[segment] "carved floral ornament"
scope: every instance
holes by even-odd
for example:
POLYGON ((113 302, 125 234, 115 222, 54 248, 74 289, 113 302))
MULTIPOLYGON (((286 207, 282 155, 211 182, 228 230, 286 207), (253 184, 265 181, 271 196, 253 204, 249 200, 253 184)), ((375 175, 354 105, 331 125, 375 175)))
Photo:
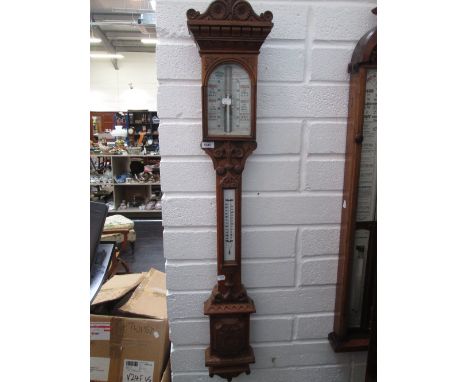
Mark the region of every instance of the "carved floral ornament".
POLYGON ((266 11, 259 15, 255 13, 251 6, 247 1, 241 0, 216 0, 210 4, 207 10, 202 13, 193 9, 187 10, 187 21, 188 29, 194 37, 201 52, 242 52, 240 51, 258 53, 263 42, 270 32, 273 26, 272 20, 273 16, 272 12, 266 11))
POLYGON ((226 141, 228 142, 217 142, 215 149, 203 149, 212 159, 214 168, 218 176, 222 176, 221 183, 224 187, 236 187, 240 181, 241 174, 245 166, 245 163, 248 157, 255 149, 257 145, 255 141, 237 142, 226 141))
POLYGON ((260 21, 271 22, 273 18, 273 15, 269 10, 259 15, 257 15, 248 2, 243 0, 218 0, 211 3, 208 9, 203 13, 190 8, 187 12, 187 18, 190 20, 228 20, 251 21, 260 21))

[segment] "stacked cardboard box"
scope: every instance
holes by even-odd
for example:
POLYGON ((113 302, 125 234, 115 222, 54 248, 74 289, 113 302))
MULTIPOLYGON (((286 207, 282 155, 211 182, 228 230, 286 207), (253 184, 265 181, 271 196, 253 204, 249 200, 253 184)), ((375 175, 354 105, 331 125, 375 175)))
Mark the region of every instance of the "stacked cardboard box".
POLYGON ((93 303, 90 323, 91 335, 91 366, 90 381, 119 382, 170 382, 169 357, 169 340, 166 298, 165 274, 153 269, 148 272, 141 274, 115 276, 104 285, 93 303))

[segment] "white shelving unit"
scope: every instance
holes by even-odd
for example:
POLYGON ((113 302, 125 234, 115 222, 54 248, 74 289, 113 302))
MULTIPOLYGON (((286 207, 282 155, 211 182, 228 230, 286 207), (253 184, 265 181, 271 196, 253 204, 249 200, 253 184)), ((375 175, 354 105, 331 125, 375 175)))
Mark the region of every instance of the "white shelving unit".
POLYGON ((110 160, 110 164, 112 175, 112 182, 90 182, 90 187, 102 187, 108 190, 112 190, 114 206, 114 209, 109 210, 109 214, 120 214, 131 217, 147 217, 152 216, 161 218, 161 210, 143 210, 136 207, 128 207, 125 209, 118 209, 122 201, 130 202, 143 199, 147 203, 153 193, 161 196, 160 182, 137 182, 119 183, 115 181, 116 176, 126 173, 130 173, 130 164, 133 160, 143 159, 146 164, 152 160, 160 160, 160 155, 97 155, 90 155, 92 161, 106 161, 106 157, 110 160))

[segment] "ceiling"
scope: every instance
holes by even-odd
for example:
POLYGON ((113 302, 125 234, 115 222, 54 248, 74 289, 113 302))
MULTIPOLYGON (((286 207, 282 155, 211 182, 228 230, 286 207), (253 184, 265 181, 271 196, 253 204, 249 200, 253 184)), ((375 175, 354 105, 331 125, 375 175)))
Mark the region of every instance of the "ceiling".
MULTIPOLYGON (((90 51, 95 52, 116 53, 129 52, 142 52, 155 53, 155 45, 142 44, 141 38, 156 38, 155 21, 154 0, 90 0, 90 33, 92 37, 100 38, 102 42, 90 44, 90 51)), ((116 59, 113 59, 114 68, 118 70, 118 63, 116 59)))

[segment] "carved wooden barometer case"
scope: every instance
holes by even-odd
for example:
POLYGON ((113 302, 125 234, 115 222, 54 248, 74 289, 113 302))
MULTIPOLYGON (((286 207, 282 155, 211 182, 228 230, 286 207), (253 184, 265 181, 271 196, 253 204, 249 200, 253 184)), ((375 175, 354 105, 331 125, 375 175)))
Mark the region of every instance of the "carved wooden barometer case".
POLYGON ((210 317, 210 345, 205 352, 205 362, 211 376, 218 375, 229 380, 243 373, 250 373, 250 364, 256 362, 249 340, 250 314, 255 312, 254 302, 249 298, 241 280, 241 214, 242 174, 247 158, 256 148, 256 111, 257 65, 261 46, 273 27, 271 12, 267 11, 258 16, 247 1, 233 0, 218 0, 211 3, 203 14, 193 9, 187 10, 187 25, 198 46, 202 65, 202 121, 203 135, 202 148, 212 159, 216 175, 217 251, 217 283, 214 287, 211 295, 204 305, 204 314, 210 317))
POLYGON ((366 350, 369 344, 370 332, 376 312, 377 210, 376 206, 377 196, 377 37, 377 31, 375 27, 362 37, 355 48, 348 69, 350 76, 350 85, 344 182, 342 206, 340 241, 334 327, 328 338, 333 348, 336 352, 366 350))

